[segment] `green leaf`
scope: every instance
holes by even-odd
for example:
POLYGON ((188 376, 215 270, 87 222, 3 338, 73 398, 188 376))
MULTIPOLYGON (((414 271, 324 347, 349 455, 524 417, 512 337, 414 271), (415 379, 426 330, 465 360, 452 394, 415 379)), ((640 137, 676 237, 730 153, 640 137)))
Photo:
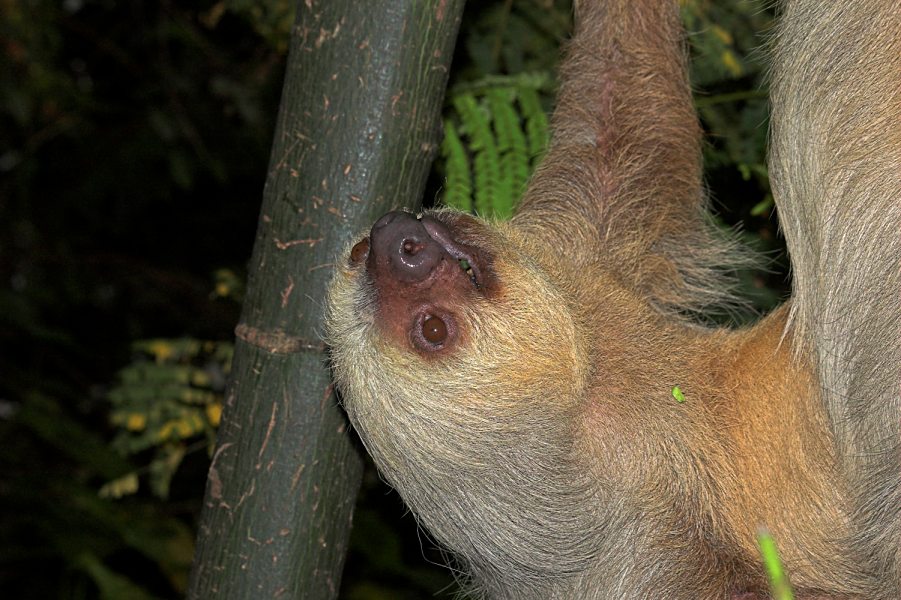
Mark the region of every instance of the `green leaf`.
POLYGON ((547 87, 549 79, 545 74, 525 73, 514 76, 492 76, 457 86, 451 94, 451 116, 445 120, 445 135, 442 148, 447 183, 443 199, 445 204, 492 218, 509 219, 525 189, 526 183, 548 143, 547 119, 537 90, 547 87))
POLYGON ((455 126, 451 120, 446 119, 444 123, 444 137, 441 147, 441 153, 445 164, 446 180, 442 201, 448 206, 471 213, 473 207, 470 166, 466 151, 455 126))
POLYGON ((794 600, 793 592, 788 578, 783 568, 776 544, 772 537, 766 529, 762 528, 758 531, 758 544, 764 564, 771 590, 774 600, 794 600))

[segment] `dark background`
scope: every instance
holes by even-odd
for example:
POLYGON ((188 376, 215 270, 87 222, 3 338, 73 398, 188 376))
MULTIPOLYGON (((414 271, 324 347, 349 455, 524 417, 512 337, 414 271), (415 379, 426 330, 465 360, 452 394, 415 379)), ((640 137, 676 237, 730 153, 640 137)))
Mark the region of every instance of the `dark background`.
MULTIPOLYGON (((222 386, 256 224, 293 15, 291 1, 216 1, 2 0, 0 27, 0 596, 7 598, 177 598, 183 595, 222 386)), ((765 271, 740 273, 744 293, 757 312, 770 308, 787 290, 764 163, 766 107, 760 47, 772 15, 755 1, 683 1, 691 48, 697 104, 710 139, 705 154, 714 208, 724 228, 742 224, 743 239, 767 253, 765 271)), ((456 588, 439 552, 371 467, 365 475, 341 597, 350 599, 451 597, 456 588)), ((541 74, 552 82, 559 43, 570 31, 570 8, 564 0, 473 1, 465 16, 451 77, 451 90, 492 75, 541 74)), ((439 162, 425 198, 439 198, 444 170, 439 162)), ((552 84, 541 92, 549 108, 553 97, 552 84)))

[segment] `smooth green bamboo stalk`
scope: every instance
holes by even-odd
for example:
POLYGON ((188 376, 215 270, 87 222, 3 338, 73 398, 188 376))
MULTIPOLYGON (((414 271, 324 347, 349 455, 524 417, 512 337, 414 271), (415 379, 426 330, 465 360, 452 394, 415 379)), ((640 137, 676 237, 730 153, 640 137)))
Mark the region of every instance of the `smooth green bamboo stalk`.
POLYGON ((236 330, 237 344, 219 437, 209 474, 188 597, 194 599, 333 598, 337 595, 355 499, 362 470, 361 456, 332 392, 325 350, 319 339, 324 293, 335 263, 349 239, 393 206, 418 206, 430 164, 439 146, 440 112, 463 0, 306 0, 298 3, 281 103, 241 321, 236 330))

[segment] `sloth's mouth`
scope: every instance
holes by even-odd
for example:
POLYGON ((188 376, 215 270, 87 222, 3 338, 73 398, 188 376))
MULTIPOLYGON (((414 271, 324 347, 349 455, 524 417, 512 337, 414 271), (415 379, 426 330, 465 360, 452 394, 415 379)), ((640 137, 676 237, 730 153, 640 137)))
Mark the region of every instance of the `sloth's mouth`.
POLYGON ((446 253, 456 260, 460 268, 467 276, 477 290, 482 290, 482 277, 475 253, 454 239, 448 226, 442 222, 430 216, 420 216, 418 219, 429 236, 443 248, 446 253))
POLYGON ((460 266, 464 273, 468 275, 470 279, 476 288, 479 289, 480 285, 476 276, 475 270, 474 269, 467 259, 459 259, 458 262, 460 266))

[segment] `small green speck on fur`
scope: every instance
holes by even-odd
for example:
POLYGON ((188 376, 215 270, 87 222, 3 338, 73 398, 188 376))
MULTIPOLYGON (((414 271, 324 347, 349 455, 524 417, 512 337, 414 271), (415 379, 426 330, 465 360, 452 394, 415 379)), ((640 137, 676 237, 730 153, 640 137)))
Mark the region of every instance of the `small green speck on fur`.
POLYGON ((678 403, 684 403, 686 399, 682 391, 679 386, 674 386, 672 389, 672 395, 678 403))

